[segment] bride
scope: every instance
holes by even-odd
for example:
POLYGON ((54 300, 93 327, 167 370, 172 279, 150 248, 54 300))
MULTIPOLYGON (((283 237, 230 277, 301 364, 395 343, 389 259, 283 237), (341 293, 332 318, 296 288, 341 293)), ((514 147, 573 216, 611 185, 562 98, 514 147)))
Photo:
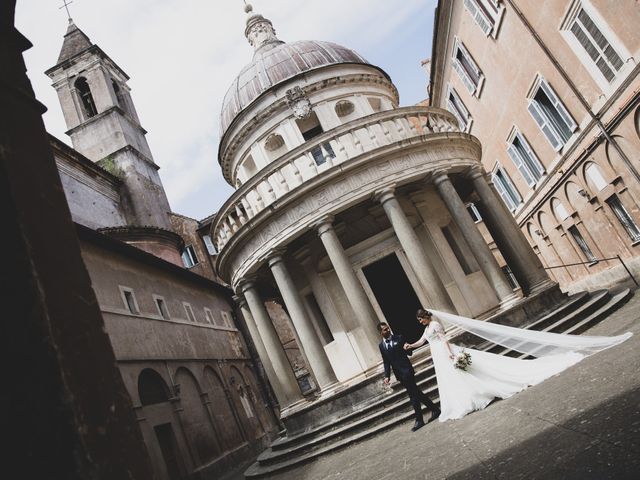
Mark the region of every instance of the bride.
POLYGON ((614 337, 594 337, 574 335, 566 335, 528 330, 480 321, 441 312, 437 312, 439 318, 493 342, 538 358, 524 360, 457 346, 448 342, 442 324, 434 319, 431 311, 419 309, 417 315, 418 322, 426 327, 422 336, 417 342, 404 344, 404 349, 414 349, 429 342, 439 391, 441 413, 440 422, 460 418, 473 411, 483 409, 495 398, 507 398, 531 385, 535 385, 577 363, 588 355, 620 343, 630 337, 630 333, 614 337), (465 352, 470 355, 470 363, 467 367, 462 356, 465 352), (462 368, 457 368, 456 363, 461 364, 462 368))

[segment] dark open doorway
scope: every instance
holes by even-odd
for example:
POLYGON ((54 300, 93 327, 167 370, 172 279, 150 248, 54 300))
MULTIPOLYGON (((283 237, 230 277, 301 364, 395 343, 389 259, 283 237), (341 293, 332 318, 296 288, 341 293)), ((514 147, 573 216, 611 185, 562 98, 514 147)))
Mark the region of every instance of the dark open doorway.
POLYGON ((424 328, 416 320, 415 314, 421 304, 410 282, 395 253, 383 258, 363 268, 365 276, 387 321, 395 334, 401 334, 410 342, 414 342, 422 335, 424 328))
POLYGON ((183 468, 174 433, 171 424, 164 424, 153 427, 156 434, 165 463, 169 480, 181 480, 185 477, 183 468))

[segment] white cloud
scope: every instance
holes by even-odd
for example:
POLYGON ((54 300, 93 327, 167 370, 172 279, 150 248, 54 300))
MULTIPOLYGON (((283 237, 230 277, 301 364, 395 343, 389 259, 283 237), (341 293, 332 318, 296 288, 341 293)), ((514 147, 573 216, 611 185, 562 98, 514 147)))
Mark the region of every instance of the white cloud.
MULTIPOLYGON (((181 0, 112 0, 108 2, 95 0, 76 0, 69 6, 75 23, 121 67, 129 74, 133 98, 142 124, 149 132, 147 136, 173 209, 190 216, 201 218, 216 210, 232 190, 222 179, 217 162, 218 118, 223 96, 236 74, 251 58, 252 50, 244 38, 244 14, 241 1, 181 0)), ((435 0, 330 0, 301 2, 297 0, 254 1, 254 9, 272 20, 282 40, 315 39, 330 40, 356 49, 367 58, 374 56, 379 46, 393 42, 404 25, 419 12, 433 11, 435 0)), ((56 95, 43 71, 55 64, 66 28, 66 15, 58 8, 61 3, 51 0, 17 1, 16 26, 35 46, 25 53, 29 75, 37 96, 49 109, 44 118, 48 131, 66 142, 65 125, 56 95)), ((415 38, 415 42, 424 42, 427 51, 428 38, 415 38)), ((420 58, 415 58, 415 65, 406 66, 417 69, 420 58)))

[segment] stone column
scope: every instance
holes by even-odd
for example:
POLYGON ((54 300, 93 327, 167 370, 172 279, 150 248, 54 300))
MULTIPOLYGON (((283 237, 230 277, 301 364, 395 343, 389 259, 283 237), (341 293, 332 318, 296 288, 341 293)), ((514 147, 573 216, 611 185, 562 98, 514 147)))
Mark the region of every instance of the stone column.
POLYGON ((380 202, 409 261, 414 272, 418 278, 430 302, 429 306, 437 310, 448 312, 455 312, 450 298, 435 269, 428 258, 418 237, 395 195, 395 190, 390 186, 376 193, 374 198, 380 202))
POLYGON ((375 346, 379 343, 380 337, 376 327, 378 322, 378 318, 360 282, 357 277, 332 225, 333 217, 326 217, 316 224, 318 234, 326 250, 333 267, 355 314, 367 337, 375 346))
POLYGON ((266 354, 270 360, 270 364, 273 369, 276 381, 271 382, 281 407, 289 406, 302 398, 298 384, 292 369, 273 324, 255 286, 254 282, 245 280, 241 284, 240 288, 246 300, 257 327, 258 336, 262 339, 266 354))
POLYGON ((270 384, 271 384, 274 392, 279 399, 282 398, 282 394, 276 393, 279 387, 279 380, 276 374, 267 351, 265 347, 256 325, 255 320, 248 306, 246 299, 241 295, 237 295, 233 297, 239 306, 245 321, 246 325, 259 357, 270 384))
POLYGON ((325 351, 308 314, 299 293, 280 253, 275 253, 267 260, 284 301, 299 338, 303 352, 313 373, 321 388, 324 388, 336 382, 336 378, 325 351))
POLYGON ((465 205, 459 196, 448 175, 444 170, 435 171, 432 180, 448 210, 465 238, 482 271, 497 295, 501 303, 515 298, 513 290, 507 281, 492 252, 469 214, 465 205))
POLYGON ((481 166, 473 166, 467 174, 471 180, 478 195, 484 207, 482 212, 489 230, 497 245, 514 274, 524 293, 529 294, 536 290, 552 283, 539 258, 535 254, 513 216, 502 200, 490 185, 486 178, 486 173, 481 166))

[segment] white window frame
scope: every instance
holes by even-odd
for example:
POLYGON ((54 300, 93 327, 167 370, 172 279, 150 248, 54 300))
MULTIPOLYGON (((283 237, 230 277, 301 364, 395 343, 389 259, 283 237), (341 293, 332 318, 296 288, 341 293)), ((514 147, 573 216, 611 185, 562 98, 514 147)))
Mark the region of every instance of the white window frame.
POLYGON ((605 178, 599 165, 594 162, 590 162, 585 169, 585 174, 591 181, 594 185, 598 191, 600 191, 607 187, 609 184, 605 178))
POLYGON ((187 319, 187 321, 194 323, 198 323, 196 318, 192 307, 189 302, 182 302, 184 308, 187 319))
POLYGON ((501 0, 464 0, 463 3, 465 8, 473 18, 485 35, 496 38, 500 27, 505 8, 501 0))
POLYGON ((536 94, 541 90, 545 94, 552 104, 558 114, 564 122, 572 134, 577 130, 578 126, 573 118, 548 82, 540 75, 538 75, 528 95, 528 110, 531 116, 538 127, 543 133, 555 151, 560 151, 569 141, 572 136, 564 140, 563 135, 544 111, 535 99, 536 94))
POLYGON ((475 224, 480 223, 483 221, 482 217, 475 204, 471 202, 467 204, 467 210, 469 211, 470 215, 474 222, 475 224))
POLYGON ((509 209, 510 211, 514 212, 522 203, 522 197, 511 180, 508 174, 502 166, 497 162, 492 172, 492 181, 495 187, 502 199, 509 209), (497 176, 499 171, 501 176, 497 176))
POLYGON ((447 90, 446 103, 447 101, 447 109, 455 116, 458 121, 461 131, 469 134, 473 120, 467 108, 454 88, 450 85, 448 85, 447 90), (450 97, 453 97, 457 105, 455 105, 451 102, 450 97))
POLYGON ((514 125, 507 141, 507 153, 529 187, 534 187, 546 173, 544 167, 522 133, 514 125), (525 155, 529 158, 524 157, 521 151, 514 146, 516 139, 520 144, 525 155))
POLYGON ((479 98, 485 77, 482 71, 478 66, 472 56, 458 37, 454 37, 454 40, 452 54, 452 68, 455 70, 463 84, 470 94, 479 98), (457 58, 458 50, 465 58, 468 63, 475 72, 478 78, 477 84, 470 76, 467 71, 457 58))
POLYGON ((615 33, 595 8, 587 0, 574 0, 569 9, 560 27, 560 33, 592 77, 605 93, 610 91, 611 87, 618 79, 626 64, 625 60, 629 59, 631 55, 617 37, 615 33), (595 40, 591 33, 587 31, 588 38, 598 52, 599 58, 603 58, 614 75, 614 79, 608 80, 598 66, 597 61, 593 59, 571 29, 574 23, 578 20, 578 16, 581 10, 584 11, 599 31, 605 41, 622 63, 618 69, 608 58, 604 50, 595 40))
POLYGON ((190 244, 185 246, 181 256, 182 256, 183 263, 186 268, 192 268, 200 263, 198 259, 196 251, 192 244, 190 244))
POLYGON ((210 235, 208 234, 202 236, 203 241, 206 247, 209 254, 211 255, 215 255, 218 253, 210 235))
POLYGON ((140 315, 140 309, 133 289, 129 287, 119 285, 119 289, 121 294, 121 298, 123 302, 126 311, 133 315, 140 315), (129 293, 133 301, 135 311, 132 311, 127 300, 126 293, 129 293))
POLYGON ((563 202, 560 200, 556 198, 554 203, 553 201, 553 207, 554 213, 559 221, 562 222, 568 218, 570 217, 570 215, 563 202))
POLYGON ((612 211, 620 224, 629 236, 631 240, 634 244, 640 241, 640 228, 635 221, 620 199, 618 195, 614 194, 605 200, 605 201, 612 211), (617 209, 612 204, 615 200, 617 209))
POLYGON ((160 317, 167 320, 171 318, 170 312, 169 311, 167 305, 166 299, 162 296, 154 294, 152 296, 160 317), (166 312, 166 316, 164 315, 160 306, 159 301, 161 301, 164 306, 164 308, 166 312))
POLYGON ((215 317, 214 316, 210 308, 204 307, 206 322, 212 325, 216 325, 215 317))
POLYGON ((222 310, 220 311, 222 318, 223 322, 223 326, 233 329, 234 327, 233 319, 230 312, 228 311, 222 310))

